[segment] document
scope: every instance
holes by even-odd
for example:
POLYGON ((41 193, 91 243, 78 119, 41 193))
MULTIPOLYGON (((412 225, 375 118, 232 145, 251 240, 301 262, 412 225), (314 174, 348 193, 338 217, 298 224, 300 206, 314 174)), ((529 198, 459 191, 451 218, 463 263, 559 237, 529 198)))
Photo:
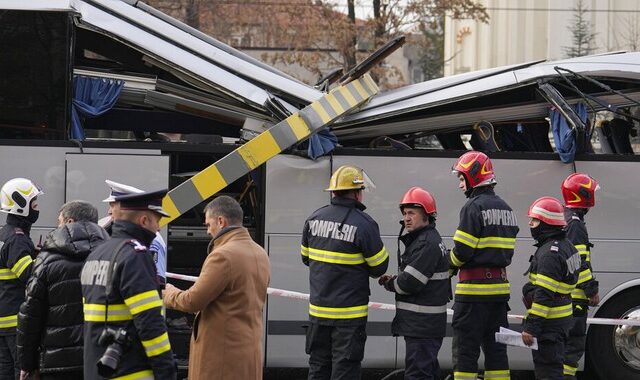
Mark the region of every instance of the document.
POLYGON ((512 346, 516 346, 536 350, 538 349, 537 339, 534 336, 534 343, 530 346, 526 346, 522 340, 522 336, 520 332, 514 331, 500 326, 500 331, 495 333, 495 338, 496 342, 512 346))

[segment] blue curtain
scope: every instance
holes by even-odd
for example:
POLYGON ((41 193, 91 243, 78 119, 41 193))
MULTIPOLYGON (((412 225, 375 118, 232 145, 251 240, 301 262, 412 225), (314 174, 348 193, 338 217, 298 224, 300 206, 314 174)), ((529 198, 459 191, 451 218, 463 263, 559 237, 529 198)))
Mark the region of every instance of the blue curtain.
MULTIPOLYGON (((554 109, 550 111, 550 117, 553 136, 556 148, 562 162, 567 163, 573 162, 575 156, 577 143, 576 140, 576 131, 572 129, 563 115, 557 110, 554 109)), ((581 102, 576 104, 574 108, 576 113, 583 122, 587 123, 587 109, 584 103, 581 102)), ((587 134, 585 132, 585 138, 588 138, 587 134)))
POLYGON ((334 150, 338 142, 337 138, 333 132, 331 132, 330 128, 326 128, 315 134, 310 137, 308 141, 309 143, 307 152, 309 157, 315 160, 316 158, 329 153, 334 150))
POLYGON ((89 118, 101 115, 112 108, 115 104, 121 92, 124 85, 124 81, 88 77, 82 76, 74 76, 74 88, 72 105, 71 126, 70 137, 73 139, 84 140, 85 136, 82 124, 82 118, 89 118))

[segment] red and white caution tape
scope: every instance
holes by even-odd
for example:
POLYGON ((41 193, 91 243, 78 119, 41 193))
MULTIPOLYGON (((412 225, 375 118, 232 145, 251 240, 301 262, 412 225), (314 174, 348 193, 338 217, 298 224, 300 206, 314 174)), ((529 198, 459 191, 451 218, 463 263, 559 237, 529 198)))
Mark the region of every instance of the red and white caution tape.
MULTIPOLYGON (((594 325, 607 325, 620 326, 618 325, 640 326, 640 320, 601 318, 588 318, 586 323, 594 325)), ((274 288, 267 288, 267 295, 292 299, 305 300, 309 300, 309 294, 274 288)), ((369 302, 368 306, 372 309, 396 311, 396 305, 376 302, 369 302)), ((166 277, 194 282, 199 278, 198 277, 178 274, 167 272, 166 277)), ((512 319, 520 320, 524 319, 524 316, 518 315, 508 314, 508 317, 512 319)), ((453 313, 453 309, 447 309, 447 314, 452 315, 453 313)))

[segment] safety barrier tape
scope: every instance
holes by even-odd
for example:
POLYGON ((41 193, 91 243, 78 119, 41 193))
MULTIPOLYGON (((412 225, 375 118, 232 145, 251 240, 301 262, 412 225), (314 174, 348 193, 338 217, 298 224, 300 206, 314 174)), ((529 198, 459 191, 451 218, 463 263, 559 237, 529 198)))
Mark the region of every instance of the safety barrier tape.
MULTIPOLYGON (((640 320, 601 318, 588 318, 586 323, 593 325, 610 325, 617 326, 621 325, 640 326, 640 320)), ((269 295, 293 299, 304 300, 309 300, 309 294, 274 288, 267 288, 267 294, 269 295)), ((372 309, 387 310, 395 311, 396 309, 395 305, 375 302, 369 302, 368 306, 372 309)), ((194 282, 199 278, 195 276, 184 275, 167 272, 166 277, 194 282)), ((508 314, 508 318, 519 320, 524 319, 524 316, 520 315, 508 314)), ((452 315, 453 313, 453 309, 447 309, 447 314, 452 315)))
POLYGON ((162 203, 163 209, 169 213, 170 217, 162 218, 160 222, 162 227, 224 188, 241 177, 291 146, 305 139, 364 103, 380 91, 370 75, 366 74, 358 79, 336 88, 316 101, 265 131, 214 163, 170 191, 164 198, 162 203))

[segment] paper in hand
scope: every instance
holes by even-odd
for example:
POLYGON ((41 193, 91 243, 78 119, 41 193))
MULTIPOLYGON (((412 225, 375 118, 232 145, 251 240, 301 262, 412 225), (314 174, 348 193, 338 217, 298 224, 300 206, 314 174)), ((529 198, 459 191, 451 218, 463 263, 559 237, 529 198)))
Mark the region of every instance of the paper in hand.
POLYGON ((500 331, 495 333, 495 338, 496 342, 512 346, 522 347, 530 349, 537 350, 538 346, 537 340, 534 336, 534 343, 530 346, 525 345, 522 340, 522 336, 520 332, 514 331, 500 326, 500 331))

